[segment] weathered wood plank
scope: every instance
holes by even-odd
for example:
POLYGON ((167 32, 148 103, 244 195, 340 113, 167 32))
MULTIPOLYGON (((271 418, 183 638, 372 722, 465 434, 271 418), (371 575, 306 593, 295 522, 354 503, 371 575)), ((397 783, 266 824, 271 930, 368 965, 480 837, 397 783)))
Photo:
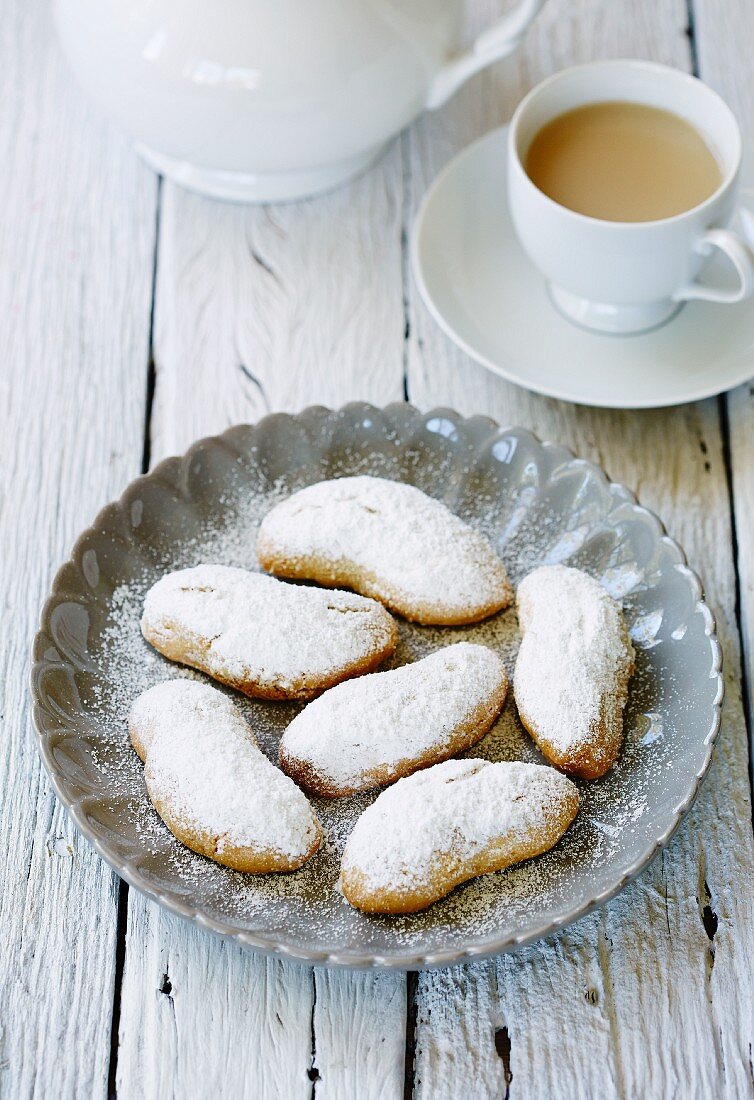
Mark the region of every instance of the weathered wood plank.
POLYGON ((9 1100, 30 1097, 105 1097, 107 1089, 119 881, 72 828, 41 769, 31 728, 28 689, 28 655, 40 607, 55 568, 67 555, 76 534, 139 468, 142 445, 155 205, 155 180, 134 160, 127 142, 96 121, 65 69, 53 37, 48 4, 12 1, 0 6, 0 162, 0 298, 3 426, 0 432, 0 532, 0 605, 5 609, 0 671, 0 819, 4 840, 0 862, 0 1095, 9 1100))
MULTIPOLYGON (((403 320, 401 250, 401 160, 397 146, 374 171, 350 187, 311 203, 248 209, 212 202, 163 186, 155 322, 156 387, 151 429, 152 461, 186 447, 195 438, 276 410, 367 397, 380 403, 402 398, 403 320)), ((309 1097, 313 1084, 307 1072, 318 1075, 317 1096, 396 1099, 402 1091, 406 980, 402 976, 323 973, 242 953, 164 914, 132 892, 129 899, 129 930, 122 992, 118 1084, 125 1096, 183 1095, 179 1083, 190 1084, 194 1096, 212 1095, 217 1083, 218 1052, 233 1051, 235 1060, 223 1085, 228 1096, 309 1097), (173 1004, 158 994, 168 973, 173 1004), (209 993, 221 970, 220 992, 209 993)))
POLYGON ((122 998, 117 1088, 122 1097, 250 1097, 268 1100, 284 1097, 294 1100, 308 1100, 312 1088, 306 1072, 311 1056, 312 974, 308 969, 253 955, 234 944, 210 936, 167 914, 131 891, 122 998), (137 1026, 132 1014, 137 1009, 142 1014, 137 1026))
POLYGON ((404 977, 372 971, 349 974, 319 969, 316 973, 316 1004, 313 1018, 315 1045, 316 1097, 320 1100, 346 1100, 365 1097, 369 1100, 395 1100, 403 1095, 404 1076, 406 985, 404 977))
MULTIPOLYGON (((417 1096, 455 1096, 461 1080, 474 1079, 479 1097, 504 1095, 506 1064, 513 1075, 511 1091, 528 1097, 712 1095, 748 1095, 754 993, 744 955, 754 920, 751 880, 754 867, 746 761, 746 735, 738 686, 739 653, 734 610, 735 588, 722 440, 716 402, 656 413, 614 413, 578 408, 531 395, 488 374, 451 345, 434 326, 412 292, 410 301, 409 396, 424 406, 438 403, 523 424, 604 464, 612 475, 628 483, 659 511, 705 577, 726 653, 728 688, 724 733, 713 774, 689 819, 667 852, 628 890, 605 909, 543 943, 476 968, 419 976, 417 1025, 417 1096), (506 1027, 511 1050, 501 1041, 495 1049, 495 1031, 506 1027)), ((560 65, 603 56, 649 56, 687 68, 689 61, 684 3, 561 3, 551 0, 521 54, 500 73, 483 77, 440 116, 425 119, 409 138, 413 207, 443 163, 473 137, 504 121, 525 89, 560 65)))

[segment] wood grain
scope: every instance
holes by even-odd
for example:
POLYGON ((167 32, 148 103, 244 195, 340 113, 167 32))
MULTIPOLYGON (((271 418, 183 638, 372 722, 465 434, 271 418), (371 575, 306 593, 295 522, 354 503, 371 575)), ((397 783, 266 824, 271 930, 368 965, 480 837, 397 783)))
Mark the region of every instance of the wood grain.
POLYGON ((0 600, 4 615, 0 670, 0 820, 4 836, 0 867, 0 1093, 4 1098, 106 1096, 114 977, 118 880, 72 828, 41 769, 29 715, 28 656, 41 605, 56 567, 67 555, 75 536, 139 469, 142 446, 154 227, 155 181, 133 158, 128 142, 99 124, 70 80, 54 42, 47 4, 10 0, 0 6, 0 162, 0 344, 3 426, 0 432, 0 528, 3 533, 0 600))
POLYGON ((312 973, 306 968, 260 957, 184 923, 131 891, 125 966, 121 996, 121 1018, 117 1086, 119 1096, 172 1098, 225 1096, 276 1100, 280 1097, 309 1100, 312 1085, 306 1073, 311 1056, 312 973))
POLYGON ((404 977, 385 972, 348 972, 315 970, 316 1004, 313 1019, 315 1054, 313 1065, 316 1075, 316 1100, 346 1100, 359 1097, 369 1100, 396 1100, 403 1096, 404 1079, 406 984, 404 977))
POLYGON ((274 206, 246 207, 209 201, 166 183, 163 193, 155 318, 156 389, 152 427, 153 455, 181 452, 198 436, 219 431, 231 424, 255 420, 272 410, 296 411, 313 402, 337 406, 356 397, 381 403, 401 398, 404 325, 401 246, 401 153, 397 143, 374 170, 345 188, 315 200, 274 206))
MULTIPOLYGON (((431 321, 411 289, 408 395, 422 405, 439 403, 525 425, 601 463, 661 514, 705 578, 725 649, 728 691, 723 737, 711 777, 689 819, 665 854, 604 910, 543 943, 476 968, 420 976, 417 994, 417 1097, 453 1096, 459 1080, 472 1073, 481 1098, 504 1095, 506 1061, 512 1075, 511 1093, 529 1097, 713 1095, 746 1096, 751 1086, 749 1060, 754 992, 744 957, 754 918, 750 887, 753 866, 746 733, 738 687, 740 670, 735 613, 735 580, 722 431, 716 402, 650 413, 594 411, 537 397, 489 375, 450 344, 431 321), (510 1048, 504 1063, 495 1046, 495 1032, 506 1027, 510 1048)), ((565 2, 550 1, 519 56, 501 73, 486 74, 437 117, 426 117, 407 138, 412 206, 445 161, 478 134, 504 121, 526 88, 564 63, 606 56, 647 56, 689 68, 685 4, 565 2)))

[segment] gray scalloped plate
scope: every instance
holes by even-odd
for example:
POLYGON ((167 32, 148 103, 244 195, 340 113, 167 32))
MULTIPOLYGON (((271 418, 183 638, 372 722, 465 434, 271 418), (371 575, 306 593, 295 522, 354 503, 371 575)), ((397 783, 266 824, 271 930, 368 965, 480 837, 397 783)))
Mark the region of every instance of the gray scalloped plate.
MULTIPOLYGON (((170 458, 136 481, 83 532, 54 582, 35 642, 32 687, 41 754, 60 800, 97 851, 125 880, 169 910, 258 950, 319 964, 408 968, 454 964, 501 952, 547 935, 612 897, 666 844, 689 807, 710 764, 723 694, 720 650, 700 582, 657 518, 597 467, 521 429, 501 429, 491 420, 440 409, 424 414, 402 403, 380 410, 359 402, 336 412, 314 407, 297 416, 277 415, 196 443, 183 458, 170 458), (568 562, 595 574, 624 605, 638 659, 627 711, 625 746, 617 766, 601 781, 580 784, 583 804, 576 821, 559 845, 543 857, 468 883, 421 914, 396 918, 370 917, 352 910, 337 891, 338 857, 352 824, 374 795, 315 803, 327 837, 320 852, 300 871, 287 875, 247 876, 221 867, 181 846, 160 822, 145 794, 141 765, 128 743, 125 714, 136 693, 163 678, 191 674, 168 663, 144 644, 137 625, 143 593, 163 571, 210 559, 257 569, 254 537, 259 520, 275 501, 307 483, 358 471, 408 481, 440 499, 494 540, 515 582, 539 562, 568 562)), ((443 630, 400 623, 401 641, 394 662, 401 663, 462 637, 493 644, 511 667, 518 643, 515 614, 511 609, 478 626, 443 630)), ((494 759, 542 759, 518 723, 510 698, 497 725, 469 754, 494 759)), ((298 705, 240 700, 270 757, 298 705)))

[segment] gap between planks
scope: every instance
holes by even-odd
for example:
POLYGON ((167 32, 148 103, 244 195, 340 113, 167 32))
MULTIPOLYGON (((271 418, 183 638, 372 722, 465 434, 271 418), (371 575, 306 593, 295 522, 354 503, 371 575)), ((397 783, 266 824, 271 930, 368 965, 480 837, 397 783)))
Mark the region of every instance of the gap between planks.
MULTIPOLYGON (((115 967, 111 1016, 111 1039, 107 1081, 107 1100, 117 1100, 117 1072, 122 985, 125 962, 128 921, 128 905, 129 885, 122 877, 119 881, 117 908, 117 924, 115 950, 115 967)), ((145 392, 143 443, 140 473, 144 475, 149 471, 151 459, 151 422, 156 380, 156 371, 154 355, 154 324, 157 277, 159 258, 160 223, 163 177, 158 174, 155 203, 154 236, 150 296, 150 312, 148 336, 148 347, 145 392)))
POLYGON ((743 715, 749 747, 748 772, 752 811, 752 827, 754 830, 754 757, 752 749, 751 685, 749 681, 749 670, 746 658, 747 652, 747 641, 744 628, 742 601, 742 583, 736 508, 735 504, 730 424, 728 411, 727 394, 723 393, 717 397, 722 447, 722 455, 725 474, 731 530, 731 549, 733 562, 734 584, 734 615, 741 648, 741 687, 743 715))

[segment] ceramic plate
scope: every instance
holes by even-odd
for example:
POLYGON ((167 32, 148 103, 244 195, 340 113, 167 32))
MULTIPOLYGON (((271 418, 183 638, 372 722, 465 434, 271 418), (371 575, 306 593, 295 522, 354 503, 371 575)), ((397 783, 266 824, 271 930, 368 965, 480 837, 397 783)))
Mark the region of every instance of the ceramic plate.
MULTIPOLYGON (((544 279, 525 256, 514 231, 506 204, 507 126, 484 136, 454 159, 437 178, 424 200, 416 220, 412 242, 413 269, 421 293, 433 317, 457 345, 495 373, 536 392, 582 404, 624 408, 661 407, 700 399, 736 386, 754 375, 754 298, 732 306, 690 301, 671 321, 653 332, 628 336, 596 334, 580 328, 562 317, 550 300, 544 279)), ((725 260, 712 260, 707 269, 717 283, 726 283, 725 260)), ((742 202, 754 211, 754 190, 743 188, 742 202)), ((754 180, 753 164, 744 167, 744 183, 754 180)))
MULTIPOLYGON (((462 418, 447 409, 423 414, 404 404, 381 410, 357 403, 335 413, 316 407, 297 416, 277 415, 197 443, 182 458, 171 458, 137 480, 84 531, 55 580, 34 647, 33 690, 40 751, 60 799, 101 856, 130 884, 173 912, 252 947, 316 963, 407 968, 463 962, 537 939, 577 918, 619 891, 669 839, 694 797, 709 763, 718 726, 723 687, 714 623, 697 578, 658 520, 598 468, 520 429, 501 429, 485 417, 462 418), (273 504, 307 483, 353 473, 369 473, 409 482, 437 497, 494 541, 515 582, 540 563, 567 562, 590 571, 624 604, 638 659, 627 712, 625 747, 616 768, 601 782, 579 782, 583 807, 561 844, 541 858, 466 884, 421 914, 393 918, 364 916, 349 907, 337 890, 339 856, 352 825, 375 794, 333 801, 314 800, 326 834, 322 850, 294 874, 253 876, 230 871, 185 849, 165 828, 146 798, 141 765, 128 741, 126 713, 135 695, 162 678, 192 674, 166 661, 142 640, 138 624, 144 592, 165 571, 209 560, 256 569, 255 535, 260 519, 273 504)), ((476 627, 433 629, 400 622, 400 644, 394 662, 404 662, 463 638, 495 646, 511 671, 518 643, 515 613, 511 609, 476 627)), ((497 725, 469 754, 493 759, 542 760, 508 701, 497 725)), ((273 760, 280 737, 300 705, 238 699, 273 760)))

